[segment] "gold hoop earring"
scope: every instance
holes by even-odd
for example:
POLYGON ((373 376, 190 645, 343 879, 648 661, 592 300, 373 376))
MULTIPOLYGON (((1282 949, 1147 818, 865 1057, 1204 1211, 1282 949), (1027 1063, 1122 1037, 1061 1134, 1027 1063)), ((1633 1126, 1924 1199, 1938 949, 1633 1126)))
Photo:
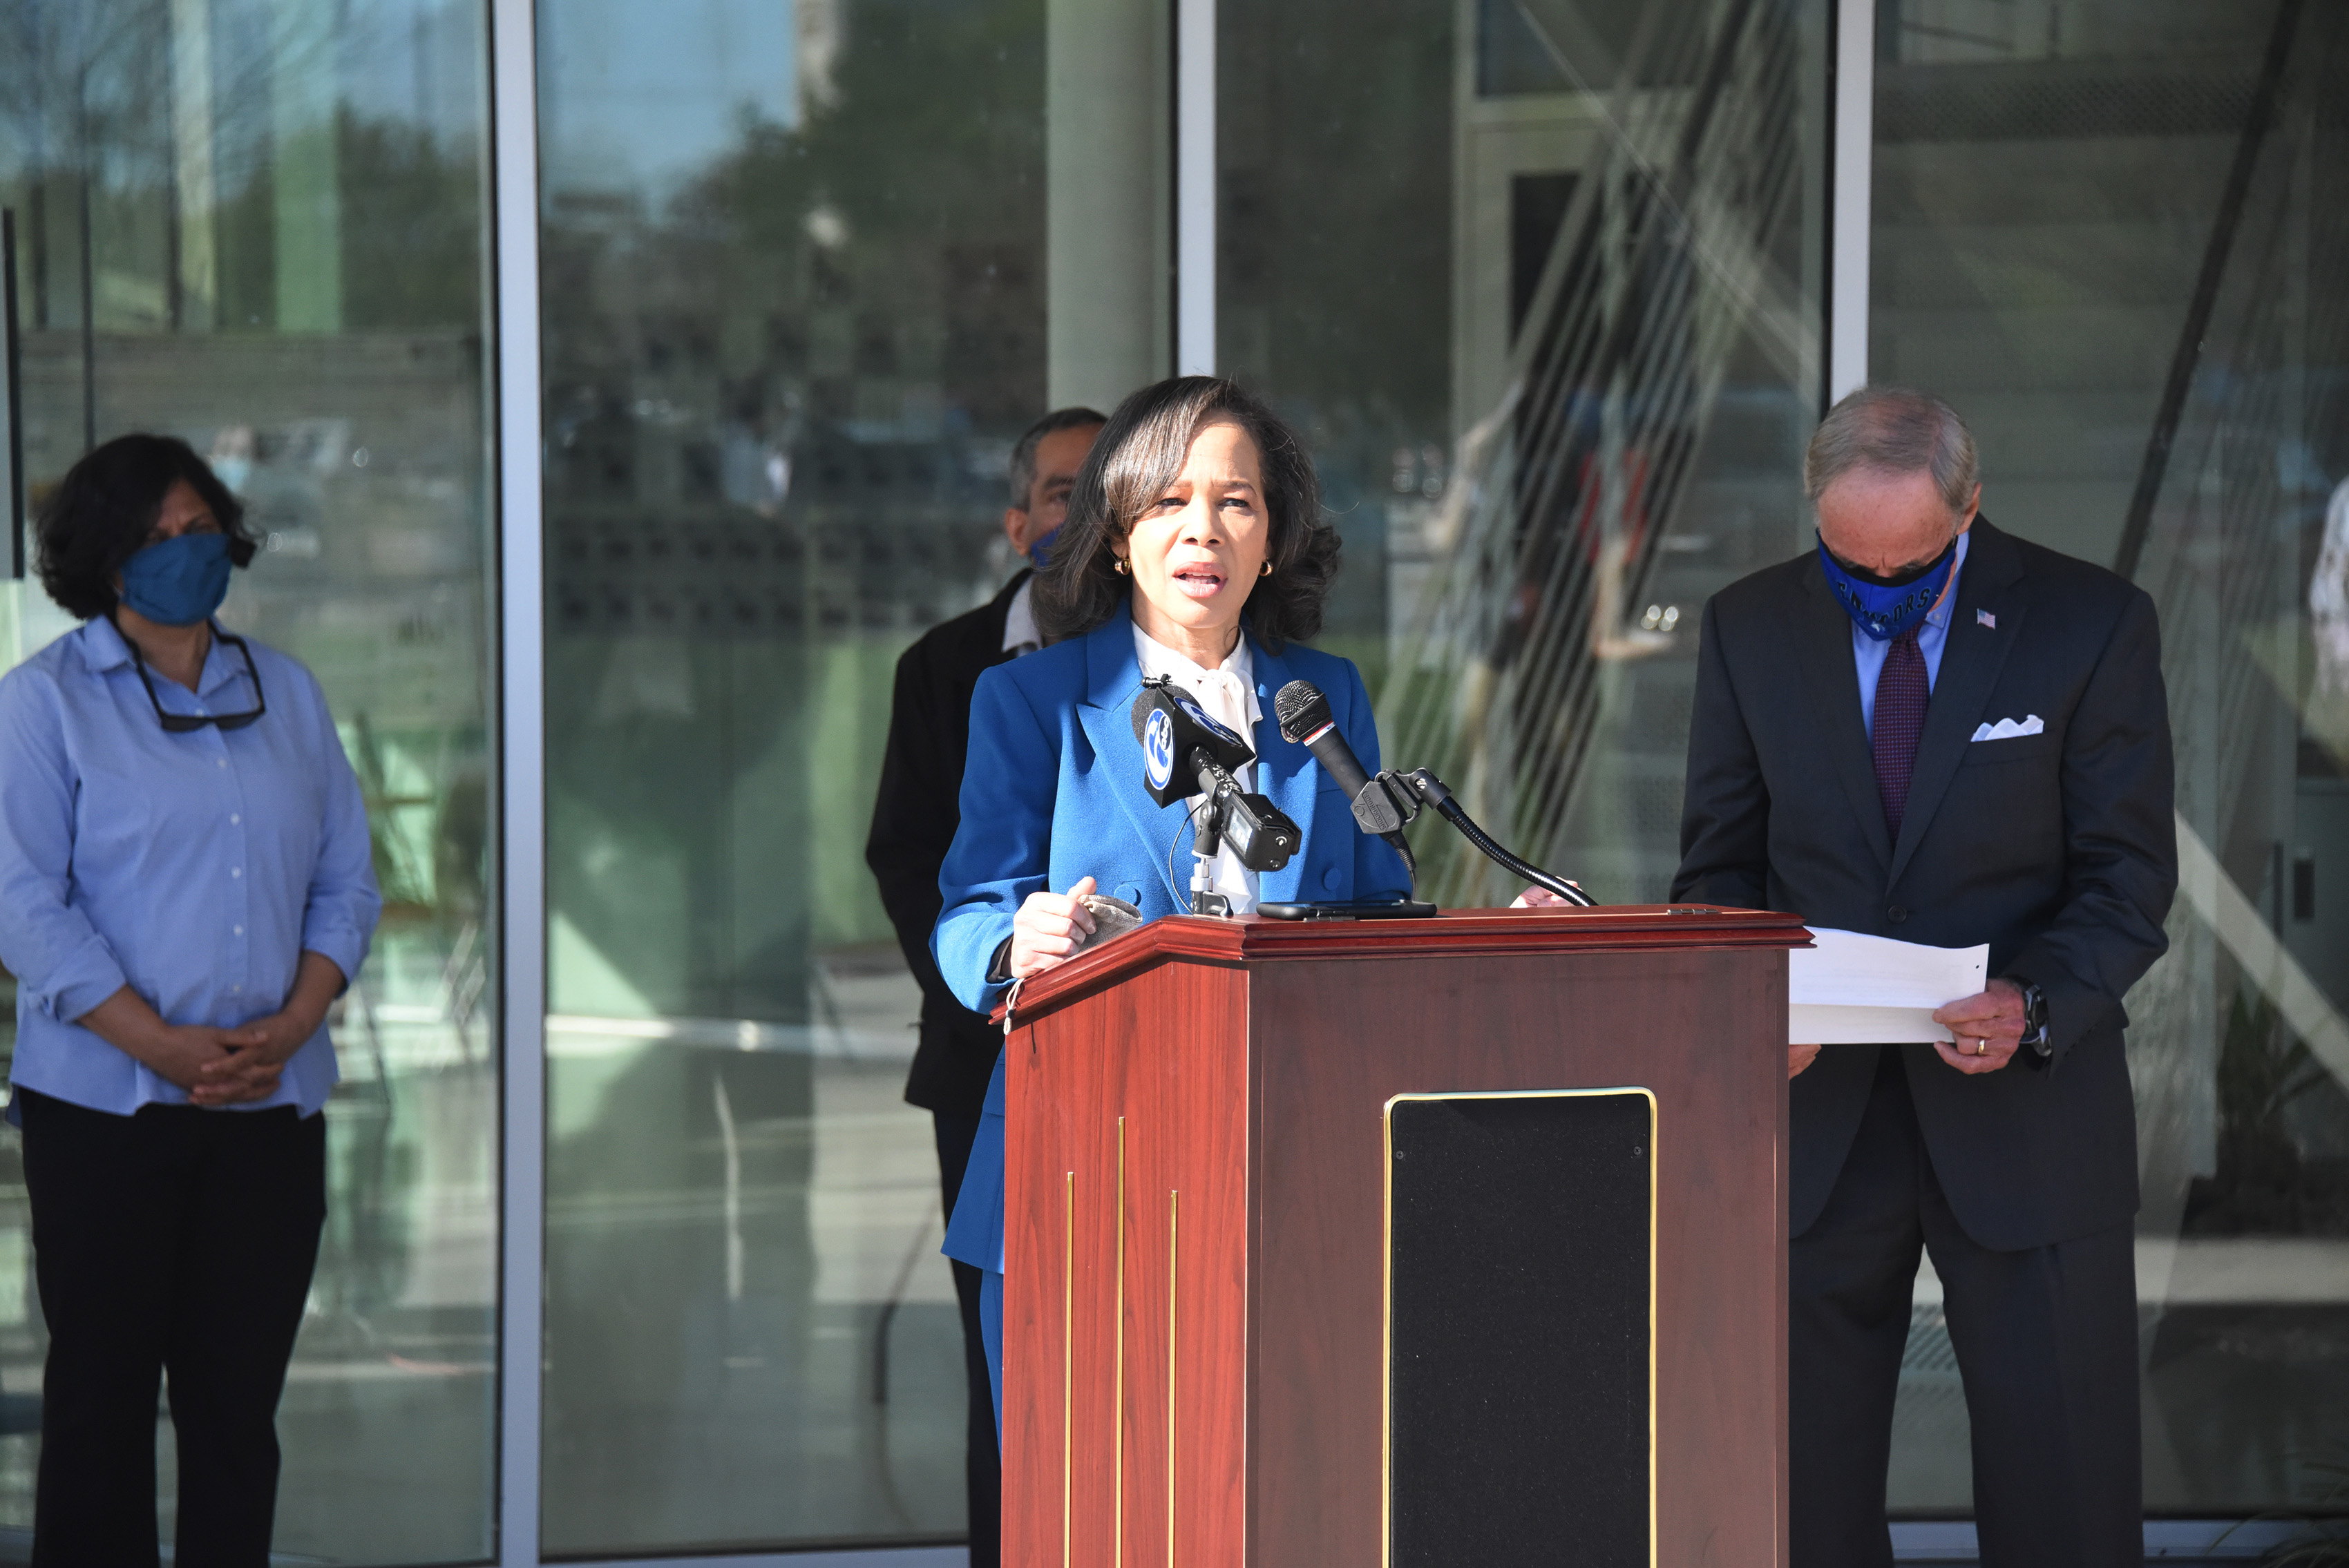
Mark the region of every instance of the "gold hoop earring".
POLYGON ((1264 577, 1269 577, 1272 568, 1268 560, 1262 563, 1259 576, 1264 577))
POLYGON ((1128 564, 1124 558, 1112 556, 1113 569, 1120 576, 1128 574, 1128 564))

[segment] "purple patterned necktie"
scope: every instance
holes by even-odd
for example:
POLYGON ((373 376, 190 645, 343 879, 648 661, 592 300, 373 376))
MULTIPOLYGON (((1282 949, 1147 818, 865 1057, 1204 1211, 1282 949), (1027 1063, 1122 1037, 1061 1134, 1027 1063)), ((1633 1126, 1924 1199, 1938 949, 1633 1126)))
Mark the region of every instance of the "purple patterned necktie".
POLYGON ((1915 757, 1930 699, 1926 665, 1918 643, 1917 632, 1912 629, 1891 642, 1878 684, 1873 712, 1872 748, 1878 787, 1889 833, 1895 843, 1899 842, 1915 757))

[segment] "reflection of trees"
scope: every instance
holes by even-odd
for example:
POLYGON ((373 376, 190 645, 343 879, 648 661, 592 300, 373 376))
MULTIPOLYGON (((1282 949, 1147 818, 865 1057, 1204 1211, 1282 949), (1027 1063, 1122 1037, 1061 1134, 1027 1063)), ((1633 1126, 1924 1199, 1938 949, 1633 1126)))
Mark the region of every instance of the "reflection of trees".
MULTIPOLYGON (((657 1010, 790 1021, 802 1016, 813 848, 861 840, 885 694, 886 657, 911 631, 969 603, 999 498, 999 451, 1043 401, 1042 6, 874 4, 858 7, 824 94, 797 126, 745 119, 724 149, 670 195, 628 187, 552 189, 541 251, 545 282, 553 748, 554 906, 657 1010), (854 780, 827 797, 854 805, 855 820, 816 820, 808 798, 812 767, 854 780), (852 713, 819 705, 812 689, 842 694, 844 658, 852 713), (650 866, 669 888, 655 913, 639 874, 650 866), (842 744, 813 759, 819 731, 842 744), (682 944, 648 925, 687 926, 682 944)), ((565 102, 553 124, 593 122, 596 105, 565 102)))
MULTIPOLYGON (((382 41, 340 35, 335 29, 274 30, 199 9, 209 24, 199 77, 175 57, 197 46, 177 35, 169 0, 0 0, 0 179, 21 214, 23 310, 28 328, 150 329, 187 325, 268 330, 276 325, 275 185, 280 131, 272 106, 293 80, 336 82, 340 57, 382 47, 382 41), (182 323, 179 272, 187 225, 218 229, 219 294, 203 320, 182 323), (191 210, 181 165, 197 150, 208 169, 209 209, 191 210), (100 273, 135 282, 140 305, 127 305, 87 286, 100 273)), ((479 150, 414 121, 362 116, 342 105, 332 123, 348 326, 363 330, 476 324, 479 315, 479 150)))

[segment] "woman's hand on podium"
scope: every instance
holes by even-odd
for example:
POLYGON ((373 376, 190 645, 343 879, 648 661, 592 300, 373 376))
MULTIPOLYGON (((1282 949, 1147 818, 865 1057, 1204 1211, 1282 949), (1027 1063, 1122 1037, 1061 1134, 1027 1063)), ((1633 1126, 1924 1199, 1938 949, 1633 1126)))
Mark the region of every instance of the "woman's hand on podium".
POLYGON ((1081 902, 1096 890, 1096 879, 1087 875, 1063 895, 1042 891, 1029 895, 1017 913, 1008 968, 1014 978, 1030 978, 1061 964, 1075 954, 1095 929, 1094 918, 1081 902))
MULTIPOLYGON (((1514 908, 1574 908, 1566 899, 1547 889, 1540 887, 1528 887, 1508 906, 1514 908)), ((1568 884, 1579 889, 1579 882, 1569 881, 1568 884)))
POLYGON ((1821 1047, 1816 1044, 1790 1044, 1788 1047, 1788 1062, 1787 1076, 1790 1080, 1808 1068, 1818 1056, 1821 1047))

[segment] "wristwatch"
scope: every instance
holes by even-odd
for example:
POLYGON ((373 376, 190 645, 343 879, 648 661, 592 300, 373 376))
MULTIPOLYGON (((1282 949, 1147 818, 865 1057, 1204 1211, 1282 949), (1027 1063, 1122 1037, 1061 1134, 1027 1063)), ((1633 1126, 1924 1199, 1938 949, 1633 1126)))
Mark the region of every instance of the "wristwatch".
POLYGON ((2010 980, 2021 987, 2025 1013, 2024 1028, 2019 1043, 2030 1047, 2040 1059, 2052 1058, 2053 1049, 2048 1029, 2048 1009, 2044 994, 2037 985, 2019 975, 2008 975, 2010 980))

